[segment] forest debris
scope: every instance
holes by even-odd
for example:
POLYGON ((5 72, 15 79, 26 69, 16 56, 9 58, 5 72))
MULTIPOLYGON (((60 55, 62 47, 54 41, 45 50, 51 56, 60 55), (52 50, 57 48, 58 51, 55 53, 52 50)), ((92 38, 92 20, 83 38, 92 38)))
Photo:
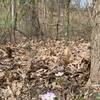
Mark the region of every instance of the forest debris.
MULTIPOLYGON (((38 95, 45 92, 46 94, 48 90, 57 90, 61 91, 63 88, 63 91, 67 91, 71 92, 72 89, 74 93, 74 88, 70 86, 80 86, 76 88, 79 88, 85 85, 89 77, 89 73, 90 69, 89 68, 90 64, 90 60, 86 58, 90 58, 90 51, 88 50, 87 43, 85 43, 83 42, 76 45, 74 42, 68 45, 70 45, 71 46, 66 46, 65 42, 63 41, 48 40, 48 41, 44 43, 42 40, 38 42, 37 41, 31 42, 28 41, 27 43, 21 43, 21 45, 17 45, 10 47, 11 49, 14 48, 14 51, 12 51, 12 54, 7 54, 11 57, 13 57, 13 61, 6 56, 4 59, 0 59, 0 66, 6 67, 2 69, 1 67, 1 72, 3 72, 4 74, 1 73, 0 83, 0 88, 3 88, 6 90, 7 84, 8 86, 7 80, 9 80, 9 84, 16 95, 18 96, 20 95, 24 97, 29 95, 32 88, 33 88, 40 93, 38 94, 37 92, 37 96, 38 95), (28 42, 30 43, 28 48, 22 46, 28 43, 28 42), (21 85, 21 87, 17 86, 18 84, 19 82, 21 85), (33 49, 28 49, 31 47, 33 49), (9 72, 8 74, 5 72, 9 72)), ((4 51, 5 52, 6 52, 5 48, 4 51)), ((2 89, 0 91, 4 91, 2 89)), ((4 48, 7 47, 6 45, 4 48)))
POLYGON ((7 55, 5 51, 2 49, 0 49, 0 57, 5 57, 7 55))
POLYGON ((0 80, 3 76, 4 78, 5 73, 4 72, 0 72, 0 80))
POLYGON ((64 54, 63 59, 65 64, 68 65, 66 64, 70 63, 71 51, 72 50, 68 47, 67 47, 64 49, 63 56, 64 54))
POLYGON ((13 51, 10 47, 6 47, 6 51, 7 55, 8 58, 12 58, 12 51, 13 51))

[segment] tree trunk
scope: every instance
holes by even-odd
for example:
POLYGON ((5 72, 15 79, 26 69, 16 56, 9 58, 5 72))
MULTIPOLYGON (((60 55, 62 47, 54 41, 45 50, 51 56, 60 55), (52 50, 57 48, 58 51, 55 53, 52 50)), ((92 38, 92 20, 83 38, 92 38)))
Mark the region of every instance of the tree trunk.
POLYGON ((13 38, 13 41, 16 41, 15 31, 16 29, 16 23, 17 19, 16 8, 16 0, 12 0, 12 32, 13 36, 12 34, 13 38))
POLYGON ((58 40, 59 30, 60 17, 60 2, 61 1, 57 0, 58 10, 58 14, 57 18, 58 16, 57 20, 56 31, 56 40, 58 40))
POLYGON ((70 6, 71 0, 67 0, 65 5, 66 13, 66 18, 67 26, 66 27, 67 31, 65 32, 68 32, 64 35, 67 36, 68 39, 69 37, 69 32, 70 20, 70 6))
POLYGON ((96 0, 95 5, 94 11, 95 13, 94 18, 93 29, 91 39, 92 39, 91 44, 92 48, 91 53, 92 53, 91 58, 91 73, 90 78, 92 85, 97 86, 99 86, 100 84, 100 0, 96 0))

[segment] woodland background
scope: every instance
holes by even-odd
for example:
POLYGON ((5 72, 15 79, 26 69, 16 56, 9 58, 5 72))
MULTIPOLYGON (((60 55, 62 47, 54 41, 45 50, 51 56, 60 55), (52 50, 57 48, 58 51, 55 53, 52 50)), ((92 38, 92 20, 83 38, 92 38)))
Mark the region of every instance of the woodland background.
POLYGON ((20 35, 24 36, 28 38, 38 37, 42 37, 41 36, 46 38, 48 37, 56 39, 58 39, 62 37, 76 39, 82 37, 87 40, 89 40, 91 32, 92 26, 90 22, 92 10, 92 4, 91 6, 88 0, 87 1, 86 3, 82 8, 81 4, 81 0, 49 0, 20 0, 11 0, 13 1, 7 0, 1 0, 0 3, 0 10, 1 8, 0 15, 0 32, 1 42, 11 41, 12 39, 10 38, 17 38, 18 35, 20 35), (12 36, 15 35, 17 36, 12 36), (12 32, 13 31, 15 32, 12 32))
POLYGON ((90 0, 85 0, 85 4, 82 4, 83 0, 0 0, 0 100, 100 100, 100 21, 100 0, 92 0, 90 3, 90 0))

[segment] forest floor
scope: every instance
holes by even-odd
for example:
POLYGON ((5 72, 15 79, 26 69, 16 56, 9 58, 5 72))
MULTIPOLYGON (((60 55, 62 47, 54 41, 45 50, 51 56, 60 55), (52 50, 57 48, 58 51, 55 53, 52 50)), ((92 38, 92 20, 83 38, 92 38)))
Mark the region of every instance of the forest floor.
MULTIPOLYGON (((90 74, 90 64, 91 66, 90 57, 90 43, 83 40, 81 40, 77 42, 72 41, 65 43, 67 42, 63 40, 59 41, 48 39, 44 41, 40 40, 42 41, 33 40, 25 42, 22 42, 18 44, 11 44, 1 45, 0 48, 0 100, 92 100, 93 98, 91 99, 91 95, 93 91, 92 89, 88 89, 86 88, 86 84, 89 78, 90 74), (70 48, 68 52, 70 56, 68 60, 64 54, 64 50, 66 50, 66 48, 70 48), (57 99, 52 99, 55 98, 57 99)), ((99 99, 96 100, 100 100, 100 97, 99 99)))

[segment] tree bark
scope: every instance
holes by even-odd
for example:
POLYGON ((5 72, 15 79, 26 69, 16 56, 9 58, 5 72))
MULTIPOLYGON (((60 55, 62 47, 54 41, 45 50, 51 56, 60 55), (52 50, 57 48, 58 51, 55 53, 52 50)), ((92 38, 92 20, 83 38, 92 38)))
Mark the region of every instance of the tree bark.
POLYGON ((91 45, 92 47, 91 54, 92 52, 91 57, 91 71, 90 78, 92 85, 98 86, 99 84, 100 86, 100 0, 96 0, 95 4, 94 13, 95 11, 94 16, 95 16, 93 20, 94 20, 93 27, 93 29, 91 39, 91 45))

